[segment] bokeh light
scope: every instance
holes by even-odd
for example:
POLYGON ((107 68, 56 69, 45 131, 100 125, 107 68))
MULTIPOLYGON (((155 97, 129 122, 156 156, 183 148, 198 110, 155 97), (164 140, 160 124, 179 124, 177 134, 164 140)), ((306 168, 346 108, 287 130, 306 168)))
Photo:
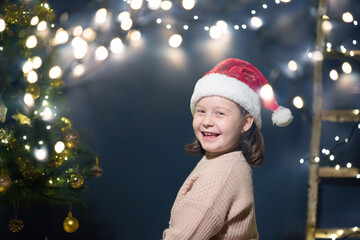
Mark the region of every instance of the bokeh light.
POLYGON ((293 100, 293 104, 296 108, 300 109, 303 108, 304 104, 304 103, 301 97, 300 96, 296 96, 293 100))
POLYGON ((95 52, 95 56, 96 60, 101 61, 105 60, 108 56, 109 54, 107 49, 103 46, 99 46, 96 50, 95 52))
POLYGON ((169 39, 169 44, 172 48, 176 48, 180 46, 182 42, 182 38, 181 35, 177 34, 173 34, 169 39))

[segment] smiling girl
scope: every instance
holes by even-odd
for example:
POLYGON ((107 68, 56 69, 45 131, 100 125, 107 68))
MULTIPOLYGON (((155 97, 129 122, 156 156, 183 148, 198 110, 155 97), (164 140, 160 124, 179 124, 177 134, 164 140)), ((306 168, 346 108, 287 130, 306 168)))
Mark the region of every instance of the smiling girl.
POLYGON ((193 128, 196 138, 195 142, 186 145, 186 151, 191 154, 202 154, 202 158, 181 187, 172 208, 169 228, 164 231, 163 240, 188 240, 225 239, 242 240, 259 239, 255 217, 255 208, 251 166, 258 166, 262 164, 264 156, 264 144, 260 130, 261 126, 260 103, 273 112, 272 122, 279 126, 286 126, 292 121, 291 111, 278 105, 266 80, 257 68, 248 63, 239 59, 225 59, 197 82, 191 100, 190 106, 193 117, 193 128), (259 90, 268 89, 266 98, 260 101, 259 90))

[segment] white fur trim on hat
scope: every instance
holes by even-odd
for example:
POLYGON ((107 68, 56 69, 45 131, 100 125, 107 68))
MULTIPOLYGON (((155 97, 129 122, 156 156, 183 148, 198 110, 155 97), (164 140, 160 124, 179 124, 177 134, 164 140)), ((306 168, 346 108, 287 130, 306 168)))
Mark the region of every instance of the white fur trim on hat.
POLYGON ((193 94, 191 98, 190 105, 191 111, 194 116, 195 108, 198 101, 202 98, 208 96, 221 96, 229 99, 233 101, 238 104, 246 110, 254 117, 256 125, 260 130, 261 126, 261 105, 258 94, 253 91, 248 85, 236 79, 222 74, 216 73, 211 73, 199 79, 195 86, 193 94))
POLYGON ((290 110, 287 108, 280 106, 273 112, 272 117, 273 124, 274 124, 280 127, 284 127, 290 124, 293 118, 293 117, 290 110))

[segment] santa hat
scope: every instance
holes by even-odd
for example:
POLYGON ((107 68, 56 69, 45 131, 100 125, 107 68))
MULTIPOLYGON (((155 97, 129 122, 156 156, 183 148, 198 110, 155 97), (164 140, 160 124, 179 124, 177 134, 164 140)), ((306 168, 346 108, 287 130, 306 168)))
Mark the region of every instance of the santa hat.
POLYGON ((256 125, 260 130, 261 127, 261 101, 263 106, 273 112, 272 117, 273 124, 282 127, 286 126, 291 123, 293 117, 290 110, 278 105, 271 88, 266 79, 256 67, 249 63, 239 59, 230 58, 222 61, 209 72, 207 73, 196 83, 193 94, 191 98, 190 106, 192 114, 194 115, 196 103, 202 98, 208 96, 221 96, 229 99, 238 104, 246 110, 254 117, 256 125))

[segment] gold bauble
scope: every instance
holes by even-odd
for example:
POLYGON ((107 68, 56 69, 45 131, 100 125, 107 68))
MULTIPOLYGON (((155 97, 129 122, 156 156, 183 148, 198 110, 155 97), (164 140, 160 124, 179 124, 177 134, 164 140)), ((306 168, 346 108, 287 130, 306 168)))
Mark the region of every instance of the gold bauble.
POLYGON ((4 192, 7 191, 7 190, 11 185, 12 184, 10 176, 2 171, 0 173, 0 192, 4 192))
POLYGON ((14 219, 9 220, 9 229, 10 231, 15 233, 19 232, 23 229, 24 225, 23 223, 24 223, 23 221, 16 218, 14 219))
POLYGON ((92 167, 91 170, 91 174, 96 177, 101 177, 103 173, 103 172, 102 168, 97 165, 96 165, 92 167))
POLYGON ((74 217, 72 215, 71 210, 68 215, 69 216, 65 218, 63 222, 63 227, 66 232, 71 233, 72 233, 78 230, 79 226, 79 221, 74 217))
POLYGON ((82 187, 84 182, 84 178, 78 173, 74 173, 70 175, 69 182, 71 187, 77 189, 82 187))
POLYGON ((66 129, 64 133, 65 133, 65 137, 64 139, 65 143, 68 148, 73 148, 78 146, 79 142, 79 134, 74 130, 70 128, 71 129, 66 129))
POLYGON ((33 99, 37 99, 40 95, 40 87, 35 84, 30 84, 30 85, 26 87, 25 92, 31 94, 33 98, 33 99))

